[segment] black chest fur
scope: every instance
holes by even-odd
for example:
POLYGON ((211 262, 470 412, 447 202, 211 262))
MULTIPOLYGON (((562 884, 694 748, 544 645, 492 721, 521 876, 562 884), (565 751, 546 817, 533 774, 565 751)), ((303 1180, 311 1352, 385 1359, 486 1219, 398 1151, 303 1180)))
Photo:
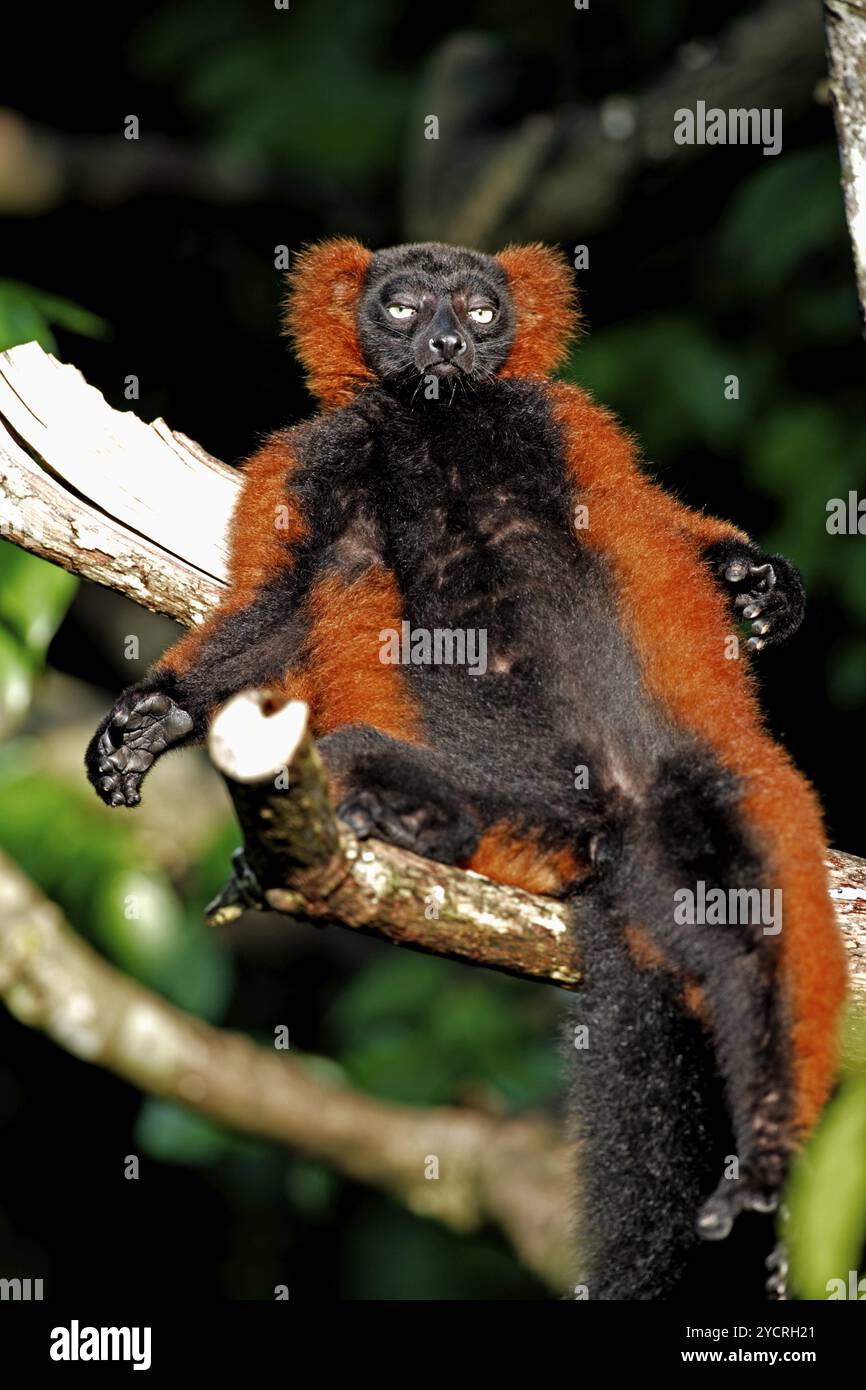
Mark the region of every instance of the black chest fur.
POLYGON ((434 741, 444 747, 458 741, 466 757, 491 759, 514 766, 533 744, 533 776, 545 795, 574 792, 563 770, 575 766, 577 745, 592 747, 598 760, 612 730, 624 747, 658 743, 658 726, 643 695, 631 642, 618 625, 615 587, 604 557, 582 541, 573 516, 577 501, 544 385, 518 380, 491 382, 467 396, 409 407, 380 390, 366 391, 352 406, 322 421, 316 434, 315 465, 298 480, 309 514, 319 516, 324 545, 310 561, 317 570, 337 570, 347 582, 375 564, 392 571, 402 600, 400 644, 388 659, 399 660, 434 741), (458 633, 457 656, 449 660, 444 642, 437 657, 437 634, 458 633))
POLYGON ((418 622, 467 623, 483 621, 498 628, 536 596, 571 589, 581 568, 572 530, 572 499, 565 473, 560 440, 542 390, 529 382, 495 382, 448 401, 426 402, 423 407, 386 413, 378 434, 370 480, 373 508, 381 524, 384 560, 395 573, 412 619, 418 622))

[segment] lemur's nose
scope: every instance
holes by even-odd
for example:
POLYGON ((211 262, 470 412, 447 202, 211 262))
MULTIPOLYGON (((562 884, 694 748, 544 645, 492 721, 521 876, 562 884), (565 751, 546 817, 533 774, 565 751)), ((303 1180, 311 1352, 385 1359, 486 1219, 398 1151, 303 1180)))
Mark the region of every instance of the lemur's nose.
POLYGON ((454 332, 448 331, 429 338, 429 345, 431 349, 439 354, 443 361, 450 361, 466 350, 466 342, 460 335, 454 332))

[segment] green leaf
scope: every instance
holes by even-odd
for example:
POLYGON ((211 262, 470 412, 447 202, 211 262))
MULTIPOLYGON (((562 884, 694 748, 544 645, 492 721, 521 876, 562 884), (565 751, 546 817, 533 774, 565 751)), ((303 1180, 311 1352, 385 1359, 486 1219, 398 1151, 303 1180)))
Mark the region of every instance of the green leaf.
POLYGON ((135 1125, 134 1142, 143 1152, 160 1161, 195 1167, 213 1164, 231 1150, 237 1141, 232 1134, 204 1117, 170 1102, 149 1097, 142 1102, 135 1125))
POLYGON ((19 726, 28 711, 36 677, 42 665, 49 644, 67 611, 77 588, 77 578, 6 541, 0 541, 0 737, 7 738, 19 726))
POLYGON ((866 703, 866 641, 851 636, 837 642, 828 655, 827 672, 828 690, 833 706, 845 710, 860 710, 866 703))
POLYGON ((341 1185, 335 1173, 323 1164, 293 1156, 287 1168, 285 1184, 286 1194, 291 1204, 310 1218, 323 1219, 333 1212, 341 1185))
POLYGON ((10 279, 0 279, 0 350, 4 350, 25 342, 36 341, 47 351, 55 351, 57 345, 50 325, 56 325, 87 337, 104 338, 110 333, 109 326, 103 319, 65 298, 10 279))
POLYGON ((61 568, 8 543, 1 543, 0 548, 0 618, 8 624, 33 655, 41 659, 66 614, 78 587, 78 579, 61 568))
POLYGON ((0 739, 8 738, 20 724, 27 714, 32 696, 34 681, 33 664, 16 638, 0 625, 0 739))
POLYGON ((179 897, 162 873, 139 866, 123 866, 94 885, 90 916, 90 933, 117 964, 182 1007, 205 1017, 217 1016, 225 1004, 230 984, 230 968, 213 935, 199 921, 191 921, 179 897))
POLYGON ((174 84, 177 99, 215 143, 214 155, 223 165, 239 152, 258 161, 269 159, 314 178, 342 176, 357 179, 390 173, 399 157, 401 137, 412 89, 410 73, 388 61, 388 43, 401 11, 397 0, 343 7, 340 17, 340 45, 333 43, 333 16, 320 6, 298 6, 288 22, 273 23, 273 15, 237 0, 223 0, 218 18, 209 0, 188 0, 181 8, 163 7, 143 21, 136 42, 137 63, 149 79, 174 84), (315 120, 287 117, 285 92, 291 90, 293 111, 317 113, 315 120), (351 138, 347 138, 346 111, 353 112, 351 138))
POLYGON ((788 1189, 789 1221, 787 1233, 793 1283, 802 1299, 827 1300, 829 1281, 842 1279, 847 1287, 850 1272, 856 1270, 866 1235, 866 1076, 844 1080, 839 1093, 829 1106, 817 1133, 798 1160, 788 1189))
POLYGON ((845 226, 835 145, 829 142, 816 147, 784 154, 782 158, 769 160, 737 189, 719 233, 715 255, 720 269, 720 280, 729 295, 732 286, 740 287, 755 295, 766 296, 781 289, 814 252, 836 250, 840 255, 845 245, 845 226))
POLYGON ((384 1022, 404 1021, 413 1023, 432 1005, 443 988, 448 967, 443 961, 401 953, 394 953, 371 966, 354 978, 332 1005, 328 1018, 328 1024, 343 1043, 350 1046, 367 1038, 371 1030, 384 1022))
POLYGON ((5 752, 0 762, 0 844, 62 909, 73 925, 119 966, 182 1007, 210 1019, 221 1015, 231 986, 231 965, 212 933, 181 900, 165 874, 143 861, 143 852, 123 818, 101 806, 81 778, 81 786, 46 774, 26 748, 5 752))
POLYGON ((637 425, 650 457, 668 458, 700 442, 717 453, 719 446, 729 446, 742 439, 767 387, 769 365, 749 347, 731 345, 712 336, 691 317, 680 314, 659 316, 617 326, 595 336, 570 362, 567 375, 624 415, 627 424, 637 425), (733 375, 739 379, 739 399, 726 398, 726 382, 733 375))

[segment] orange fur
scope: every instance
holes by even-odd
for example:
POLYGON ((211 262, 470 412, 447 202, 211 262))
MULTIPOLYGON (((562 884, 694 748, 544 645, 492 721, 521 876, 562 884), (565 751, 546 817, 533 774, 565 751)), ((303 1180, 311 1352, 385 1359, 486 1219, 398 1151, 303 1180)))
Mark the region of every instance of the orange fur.
POLYGON ((280 575, 290 562, 290 550, 307 532, 307 522, 285 485, 297 463, 287 442, 275 436, 245 462, 244 479, 229 526, 229 588, 212 615, 173 646, 159 664, 180 676, 196 666, 202 644, 214 626, 220 625, 227 616, 244 608, 253 601, 264 584, 280 575))
POLYGON ((569 849, 545 849, 524 833, 518 835, 506 822, 499 822, 484 833, 476 850, 465 867, 499 882, 522 888, 529 892, 553 894, 578 881, 583 875, 581 867, 569 849))
POLYGON ((626 944, 630 954, 640 969, 661 969, 682 983, 682 1000, 684 1008, 701 1022, 707 1030, 711 1029, 710 1013, 704 991, 696 980, 683 976, 682 972, 673 966, 646 928, 641 926, 627 925, 625 929, 626 944))
POLYGON ((615 568, 623 622, 633 635, 648 690, 660 700, 676 724, 691 731, 712 748, 721 763, 737 775, 744 787, 743 812, 767 856, 776 886, 782 888, 783 924, 779 940, 781 970, 791 1021, 797 1126, 810 1129, 829 1093, 835 1065, 837 1021, 846 986, 846 966, 822 867, 826 843, 816 795, 785 752, 765 734, 747 656, 726 660, 723 638, 733 627, 725 598, 700 558, 703 518, 694 519, 639 472, 631 444, 611 416, 578 390, 561 383, 553 385, 555 411, 567 440, 568 460, 582 502, 589 507, 589 527, 580 534, 586 543, 601 548, 615 568))
POLYGON ((356 324, 357 306, 372 253, 354 239, 339 237, 310 246, 297 256, 295 267, 289 274, 284 324, 306 373, 309 389, 327 407, 338 407, 349 403, 358 390, 377 378, 364 361, 356 324))
POLYGON ((536 243, 527 245, 510 245, 496 256, 506 273, 517 316, 516 334, 508 359, 499 373, 501 377, 545 377, 561 363, 567 353, 569 341, 579 328, 579 319, 573 273, 567 259, 557 250, 536 243))
POLYGON ((624 934, 628 951, 637 966, 641 969, 660 969, 671 975, 677 974, 676 968, 672 966, 664 952, 645 927, 630 924, 625 927, 624 934))
POLYGON ((327 575, 316 584, 309 598, 311 620, 307 682, 313 729, 319 737, 343 725, 366 724, 396 738, 411 742, 422 742, 421 721, 399 666, 380 661, 380 632, 386 628, 400 629, 402 601, 392 574, 381 567, 371 568, 348 584, 334 574, 327 575))
MULTIPOLYGON (((339 237, 306 247, 296 258, 295 268, 289 273, 284 318, 285 329, 306 372, 309 389, 328 408, 348 404, 359 389, 377 378, 364 360, 356 325, 356 311, 372 253, 355 239, 339 237)), ((573 275, 567 260, 559 251, 537 244, 507 246, 497 257, 506 273, 517 314, 516 336, 501 376, 545 377, 562 361, 579 323, 573 275)))
POLYGON ((686 980, 683 985, 682 994, 683 1007, 694 1017, 699 1021, 708 1032, 712 1032, 712 1024, 711 1013, 704 990, 696 980, 686 980))

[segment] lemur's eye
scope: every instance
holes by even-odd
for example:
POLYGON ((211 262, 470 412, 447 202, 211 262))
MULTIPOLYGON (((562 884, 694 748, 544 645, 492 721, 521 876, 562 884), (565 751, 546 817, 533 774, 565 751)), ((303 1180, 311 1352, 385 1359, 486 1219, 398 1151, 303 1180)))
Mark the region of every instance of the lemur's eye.
POLYGON ((493 320, 495 313, 494 309, 490 307, 476 307, 468 310, 468 316, 477 323, 482 324, 489 324, 493 320))
POLYGON ((404 304, 392 303, 387 306, 387 313, 395 319, 406 320, 415 315, 416 310, 410 306, 404 304))

